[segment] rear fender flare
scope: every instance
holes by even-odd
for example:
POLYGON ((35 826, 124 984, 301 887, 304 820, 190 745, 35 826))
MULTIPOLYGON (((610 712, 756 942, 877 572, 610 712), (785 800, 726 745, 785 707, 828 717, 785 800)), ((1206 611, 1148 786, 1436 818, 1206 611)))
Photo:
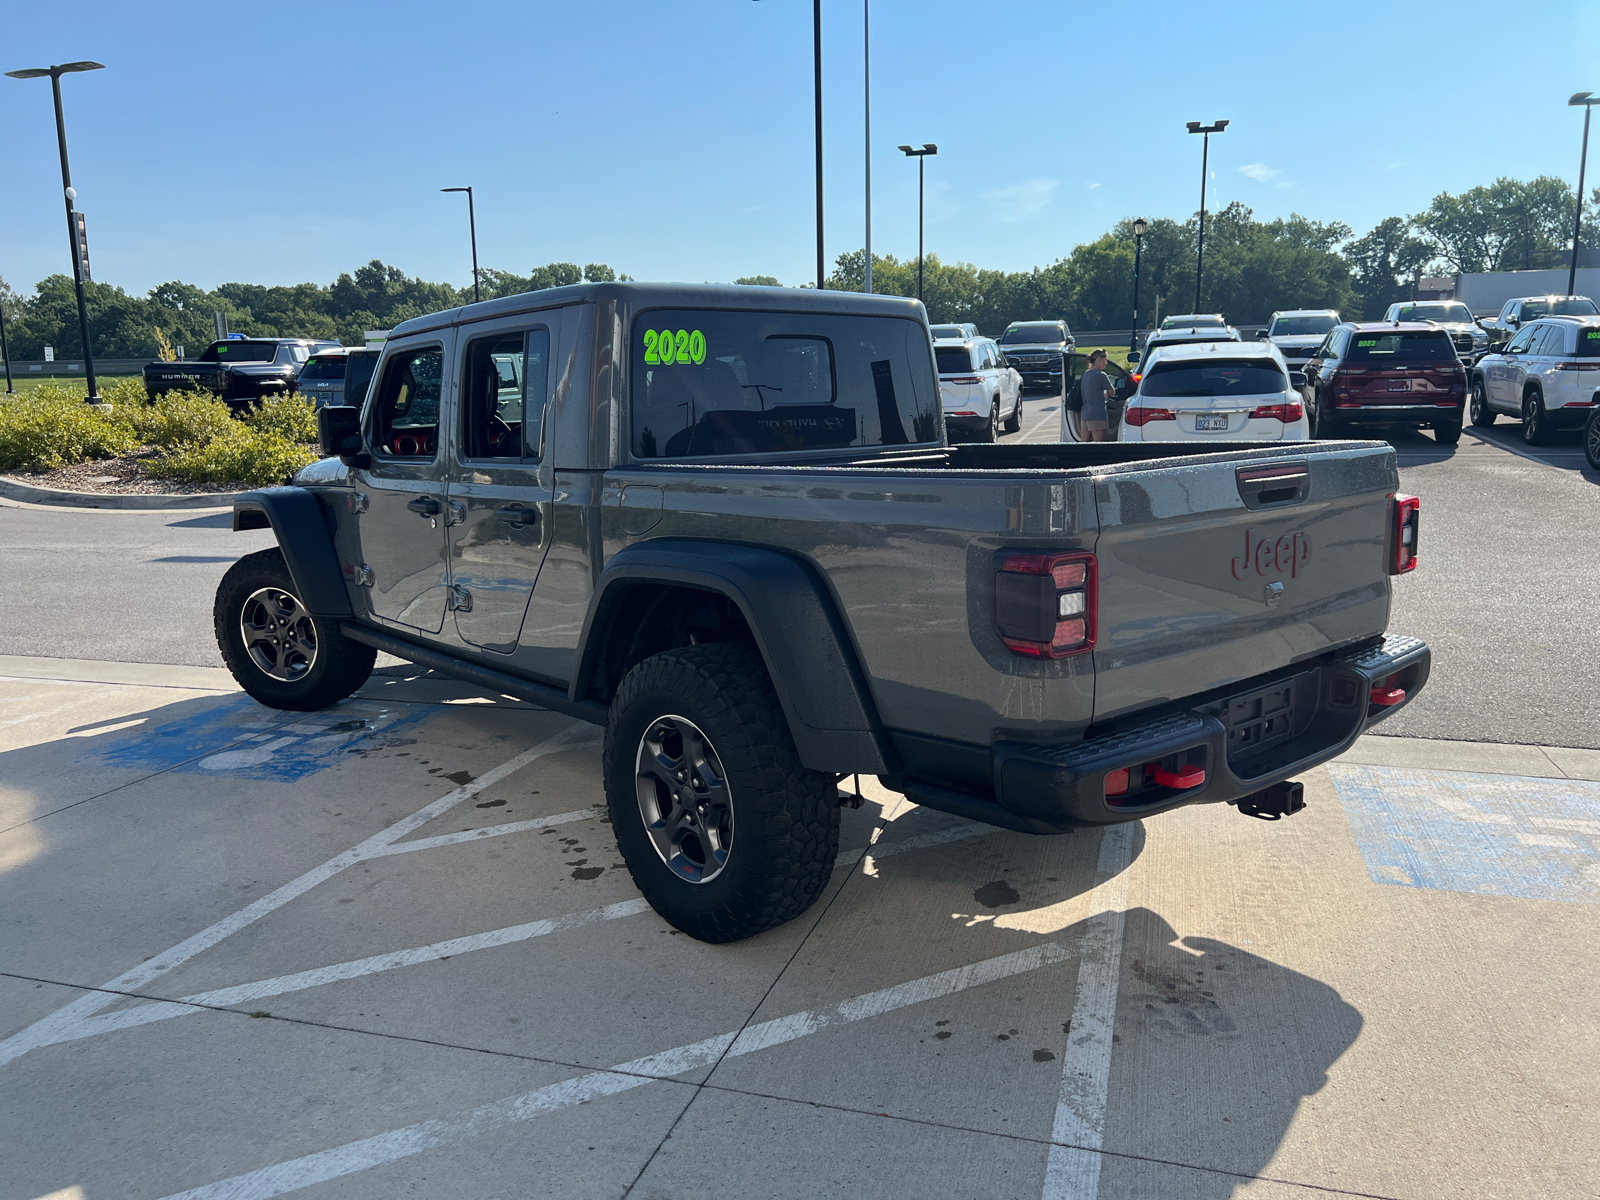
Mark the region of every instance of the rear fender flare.
POLYGON ((579 660, 571 694, 574 699, 609 699, 604 654, 625 593, 648 583, 717 592, 733 603, 744 617, 770 675, 802 761, 807 768, 838 773, 886 774, 895 761, 846 629, 830 594, 812 567, 787 553, 761 547, 674 539, 656 539, 629 547, 613 556, 598 579, 581 638, 579 660))
POLYGON ((233 530, 272 528, 302 602, 313 616, 346 620, 354 615, 334 544, 330 513, 312 491, 302 487, 284 486, 243 493, 234 500, 233 530))

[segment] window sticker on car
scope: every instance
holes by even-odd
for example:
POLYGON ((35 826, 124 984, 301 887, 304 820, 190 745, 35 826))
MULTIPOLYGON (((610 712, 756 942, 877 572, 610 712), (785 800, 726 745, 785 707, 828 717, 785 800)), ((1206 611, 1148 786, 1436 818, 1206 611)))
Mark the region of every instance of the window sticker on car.
POLYGON ((1357 345, 1358 347, 1367 348, 1376 346, 1376 339, 1372 339, 1370 340, 1358 340, 1357 345))
POLYGON ((646 330, 643 336, 646 353, 645 362, 652 365, 694 364, 698 365, 704 363, 707 352, 706 340, 701 330, 686 331, 681 329, 676 331, 666 330, 646 330))
POLYGON ((1600 340, 1600 330, 1586 331, 1586 340, 1600 340))

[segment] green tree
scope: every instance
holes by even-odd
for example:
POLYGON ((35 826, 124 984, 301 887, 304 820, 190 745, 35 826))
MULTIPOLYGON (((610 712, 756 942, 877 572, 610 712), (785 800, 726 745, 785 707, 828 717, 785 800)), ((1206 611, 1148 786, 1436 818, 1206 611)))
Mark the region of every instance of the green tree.
POLYGON ((1441 191, 1426 210, 1412 217, 1412 224, 1437 257, 1453 271, 1465 273, 1554 267, 1566 262, 1575 201, 1571 187, 1557 178, 1542 176, 1526 183, 1502 177, 1489 186, 1478 186, 1456 195, 1441 191))
POLYGON ((738 278, 734 281, 736 285, 782 286, 780 282, 776 277, 765 275, 756 275, 738 278))
POLYGON ((1349 243, 1345 249, 1345 256, 1351 267, 1353 288, 1360 300, 1360 307, 1342 315, 1377 320, 1391 304, 1410 299, 1412 281, 1421 275, 1434 256, 1434 250, 1428 243, 1416 237, 1409 222, 1401 217, 1389 217, 1379 223, 1364 236, 1349 243))

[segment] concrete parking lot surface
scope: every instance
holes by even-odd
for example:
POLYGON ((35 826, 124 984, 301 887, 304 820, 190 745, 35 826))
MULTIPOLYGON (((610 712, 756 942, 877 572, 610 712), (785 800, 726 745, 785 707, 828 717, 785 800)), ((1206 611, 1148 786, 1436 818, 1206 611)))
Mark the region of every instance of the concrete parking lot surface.
POLYGON ((1209 805, 1106 831, 1033 839, 916 808, 868 782, 864 807, 845 811, 844 848, 826 896, 799 921, 744 943, 710 947, 676 933, 645 906, 617 857, 603 813, 594 729, 406 668, 392 668, 335 710, 291 715, 255 706, 218 670, 8 657, 0 667, 0 1102, 0 1196, 70 1197, 895 1195, 1056 1197, 1593 1196, 1599 1135, 1596 940, 1600 909, 1600 752, 1376 737, 1306 779, 1309 809, 1275 824, 1209 805))

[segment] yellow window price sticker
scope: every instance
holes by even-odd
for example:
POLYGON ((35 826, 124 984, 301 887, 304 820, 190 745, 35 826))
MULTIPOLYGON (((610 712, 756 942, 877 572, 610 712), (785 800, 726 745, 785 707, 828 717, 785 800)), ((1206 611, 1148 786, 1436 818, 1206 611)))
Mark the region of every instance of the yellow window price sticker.
POLYGON ((681 329, 676 331, 666 330, 646 330, 644 334, 645 362, 650 365, 701 364, 705 361, 707 351, 706 340, 701 330, 686 331, 681 329))

